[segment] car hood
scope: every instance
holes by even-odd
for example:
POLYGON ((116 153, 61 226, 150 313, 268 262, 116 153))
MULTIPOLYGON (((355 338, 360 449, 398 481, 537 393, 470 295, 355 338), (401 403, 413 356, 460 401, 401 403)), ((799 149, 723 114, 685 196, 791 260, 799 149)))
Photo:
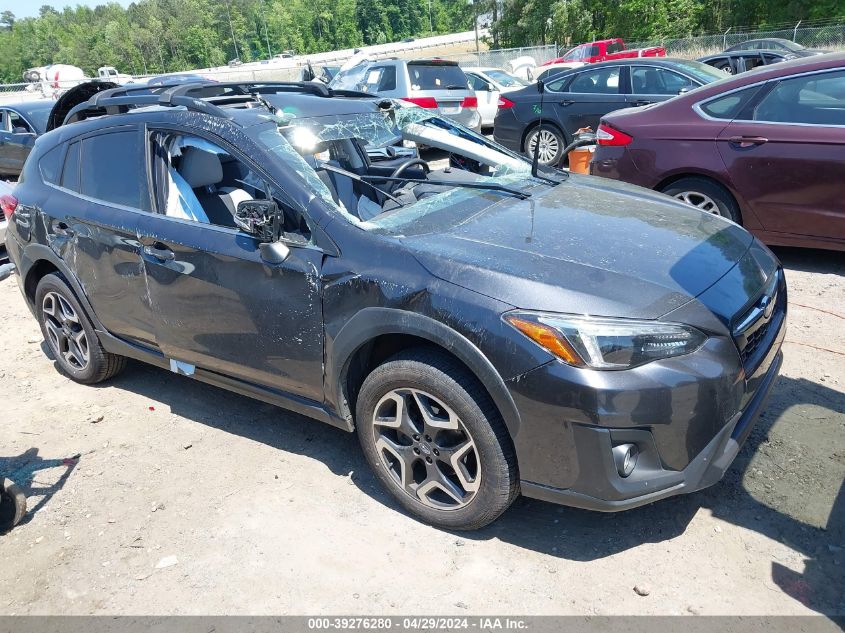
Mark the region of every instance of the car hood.
POLYGON ((523 200, 503 199, 448 230, 420 235, 407 235, 401 239, 422 265, 438 278, 525 309, 619 317, 657 318, 697 297, 723 276, 745 255, 753 240, 752 235, 734 223, 679 203, 661 194, 622 183, 572 175, 568 181, 523 200))

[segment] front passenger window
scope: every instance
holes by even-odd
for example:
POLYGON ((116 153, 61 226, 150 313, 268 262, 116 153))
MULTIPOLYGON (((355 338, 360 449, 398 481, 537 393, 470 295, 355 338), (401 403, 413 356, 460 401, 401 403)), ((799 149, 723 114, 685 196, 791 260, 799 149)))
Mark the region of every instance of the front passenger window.
MULTIPOLYGON (((221 147, 198 136, 163 133, 153 135, 153 152, 156 162, 154 166, 157 205, 160 211, 169 217, 230 228, 237 228, 234 218, 238 205, 243 201, 274 199, 282 212, 286 210, 279 197, 270 195, 270 188, 263 178, 242 161, 221 147)), ((285 213, 285 228, 310 237, 306 224, 295 221, 292 213, 285 213)))
POLYGON ((9 127, 11 132, 15 134, 29 133, 33 133, 33 131, 29 124, 19 115, 14 112, 9 112, 9 127))
POLYGON ((602 68, 602 69, 583 72, 577 75, 569 86, 569 92, 576 93, 618 94, 619 90, 619 67, 602 68))
POLYGON ((840 70, 832 72, 820 73, 782 80, 764 97, 754 110, 753 120, 758 121, 820 125, 845 125, 845 71, 840 70))
POLYGON ((677 73, 654 67, 637 66, 631 69, 631 77, 633 94, 640 95, 678 95, 682 89, 693 86, 689 79, 677 73))

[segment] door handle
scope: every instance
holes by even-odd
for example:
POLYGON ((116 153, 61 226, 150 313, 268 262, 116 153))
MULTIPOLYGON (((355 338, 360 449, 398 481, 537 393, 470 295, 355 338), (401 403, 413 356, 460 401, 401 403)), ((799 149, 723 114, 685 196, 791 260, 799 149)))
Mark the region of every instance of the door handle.
POLYGON ((71 237, 74 235, 74 231, 64 222, 59 221, 54 224, 53 227, 54 234, 64 237, 71 237))
POLYGON ((647 100, 636 100, 631 103, 635 106, 642 106, 651 104, 654 102, 647 100))
POLYGON ((567 106, 571 105, 576 102, 574 100, 570 100, 566 99, 568 100, 563 100, 559 102, 561 106, 567 106))
POLYGON ((154 245, 147 245, 143 247, 143 253, 161 261, 171 261, 175 259, 175 253, 165 245, 157 241, 154 245))
POLYGON ((728 139, 731 144, 737 145, 741 148, 745 148, 763 144, 769 141, 766 137, 750 136, 733 136, 728 139))

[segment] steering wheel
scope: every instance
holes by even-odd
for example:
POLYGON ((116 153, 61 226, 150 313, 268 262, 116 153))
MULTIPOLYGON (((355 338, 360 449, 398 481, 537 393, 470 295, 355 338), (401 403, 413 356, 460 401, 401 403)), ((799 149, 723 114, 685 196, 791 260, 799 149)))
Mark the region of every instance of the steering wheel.
POLYGON ((430 169, 426 161, 418 157, 414 157, 407 160, 400 164, 391 174, 391 178, 396 178, 402 174, 405 170, 414 165, 420 165, 426 174, 430 173, 430 169))

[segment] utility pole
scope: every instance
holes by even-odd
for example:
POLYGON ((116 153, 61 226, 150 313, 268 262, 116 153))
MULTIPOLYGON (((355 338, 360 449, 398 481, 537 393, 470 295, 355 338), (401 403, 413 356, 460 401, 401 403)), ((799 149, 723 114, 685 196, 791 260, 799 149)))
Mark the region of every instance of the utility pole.
POLYGON ((432 0, 428 0, 429 17, 430 27, 430 35, 433 35, 433 29, 432 8, 432 0))
POLYGON ((476 52, 477 56, 480 56, 480 47, 479 43, 478 22, 479 18, 478 9, 478 0, 468 0, 473 5, 474 23, 475 38, 476 52))
POLYGON ((227 10, 227 14, 234 47, 236 55, 235 58, 240 60, 240 57, 234 32, 233 25, 231 17, 230 8, 230 4, 228 0, 226 4, 227 10))
POLYGON ((264 24, 265 38, 267 46, 268 52, 268 60, 272 58, 272 53, 267 29, 264 1, 261 5, 261 9, 262 19, 264 24))

